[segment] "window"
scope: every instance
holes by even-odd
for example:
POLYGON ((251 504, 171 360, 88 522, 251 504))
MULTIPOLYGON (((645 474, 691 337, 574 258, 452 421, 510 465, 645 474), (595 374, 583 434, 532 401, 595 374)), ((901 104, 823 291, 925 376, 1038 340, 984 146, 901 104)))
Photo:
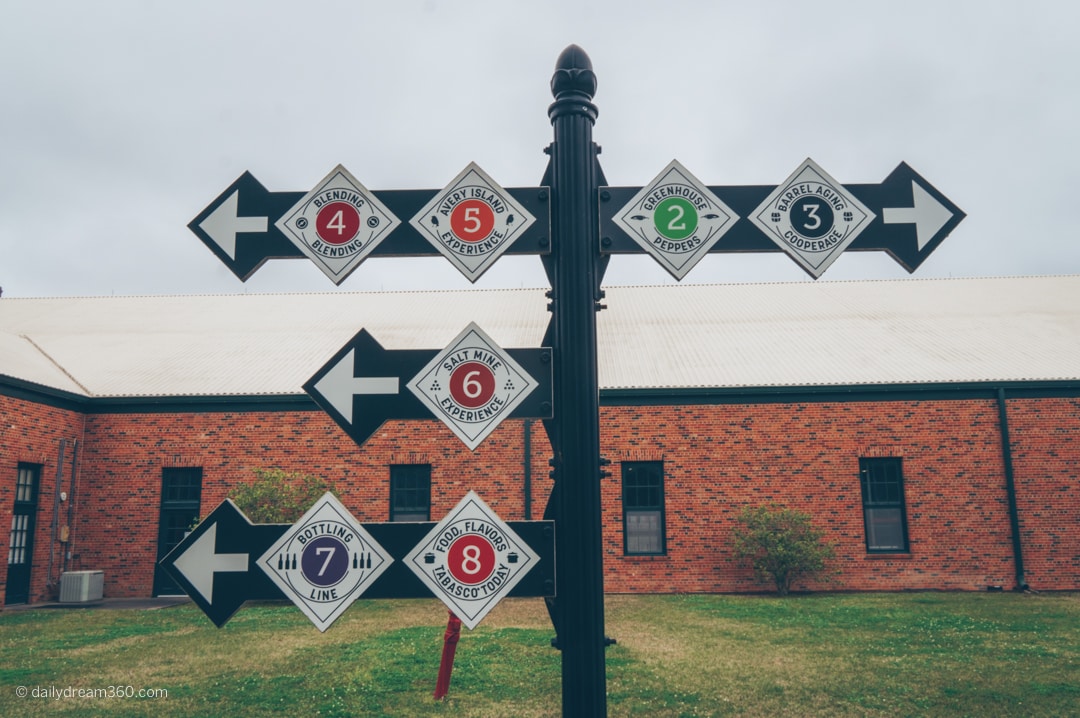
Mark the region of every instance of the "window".
POLYGON ((430 499, 431 465, 390 465, 390 522, 430 521, 430 499))
POLYGON ((867 548, 868 552, 908 552, 908 543, 903 488, 902 461, 898 458, 860 458, 860 481, 862 494, 867 548))
POLYGON ((665 542, 663 462, 624 462, 622 466, 624 530, 624 550, 626 555, 663 555, 666 551, 665 542))

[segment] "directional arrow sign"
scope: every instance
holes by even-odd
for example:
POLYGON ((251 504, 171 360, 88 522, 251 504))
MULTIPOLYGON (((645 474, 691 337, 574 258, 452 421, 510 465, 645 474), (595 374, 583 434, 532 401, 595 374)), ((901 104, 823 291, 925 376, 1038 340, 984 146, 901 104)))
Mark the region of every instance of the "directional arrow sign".
MULTIPOLYGON (((320 621, 337 617, 335 602, 363 581, 363 598, 429 598, 432 591, 403 561, 433 529, 435 522, 347 524, 355 531, 353 539, 333 530, 337 518, 318 514, 325 526, 313 526, 303 518, 296 524, 252 524, 231 500, 226 499, 159 563, 220 629, 247 600, 280 600, 287 597, 270 574, 289 587, 290 598, 319 626, 320 621), (363 570, 359 553, 342 565, 338 551, 339 543, 350 547, 360 535, 370 538, 369 545, 381 546, 382 568, 376 575, 377 556, 365 553, 363 570), (307 576, 304 572, 304 546, 320 536, 327 537, 311 546, 307 576), (289 550, 280 553, 272 548, 288 549, 296 544, 296 568, 285 564, 289 550), (294 588, 304 581, 313 584, 300 596, 294 588), (310 539, 302 532, 311 529, 310 539)), ((553 521, 508 521, 509 530, 535 552, 539 565, 518 581, 507 595, 519 597, 549 597, 555 594, 553 521)), ((311 509, 317 512, 325 497, 311 509)))
POLYGON ((270 193, 250 172, 245 172, 191 222, 188 226, 239 279, 245 280, 269 258, 304 256, 292 242, 274 226, 274 222, 303 196, 303 192, 270 193))
MULTIPOLYGON (((249 172, 245 172, 188 224, 189 229, 243 282, 268 259, 320 257, 319 267, 326 273, 325 258, 335 250, 343 256, 351 246, 347 241, 322 253, 303 241, 303 229, 296 222, 317 230, 318 211, 311 217, 293 212, 308 193, 300 191, 270 192, 249 172)), ((550 250, 550 193, 547 187, 500 188, 500 197, 521 211, 515 216, 516 228, 499 242, 500 252, 507 254, 547 254, 550 250), (534 218, 529 224, 520 221, 525 216, 534 218)), ((357 251, 368 257, 442 256, 426 233, 406 222, 396 226, 377 242, 367 243, 357 251)), ((387 215, 403 218, 415 217, 444 190, 371 190, 372 204, 378 203, 387 215)), ((325 214, 325 230, 345 230, 353 219, 363 219, 365 228, 375 218, 365 204, 354 216, 345 207, 340 215, 335 210, 325 214)), ((328 272, 333 281, 342 281, 354 265, 328 272)), ((482 217, 471 214, 461 221, 466 230, 482 217)), ((473 242, 469 249, 476 249, 482 242, 473 242)), ((308 199, 318 199, 318 192, 308 199)))
MULTIPOLYGON (((431 380, 423 387, 430 392, 437 372, 431 365, 440 350, 387 350, 366 330, 362 329, 345 345, 302 387, 358 445, 366 442, 385 421, 439 418, 445 421, 444 412, 433 413, 431 397, 406 388, 408 384, 423 373, 431 380)), ((495 400, 506 400, 507 412, 498 412, 498 421, 508 418, 551 418, 552 410, 551 349, 503 349, 521 373, 534 379, 535 389, 522 393, 523 383, 514 391, 507 389, 515 379, 502 369, 511 367, 511 362, 496 362, 493 351, 481 358, 480 364, 459 374, 451 371, 446 378, 457 377, 461 386, 456 387, 458 398, 467 404, 461 412, 481 412, 495 400), (490 372, 491 362, 483 364, 485 358, 500 365, 490 372), (489 387, 486 382, 497 378, 499 382, 489 387), (510 390, 514 404, 503 394, 510 390)), ((465 441, 472 449, 484 438, 477 432, 467 432, 465 441)), ((455 367, 471 363, 464 361, 455 363, 455 367)), ((446 394, 452 390, 450 384, 446 384, 446 394)))
MULTIPOLYGON (((962 220, 966 214, 906 164, 902 163, 880 184, 838 184, 811 160, 807 160, 782 185, 712 186, 706 188, 739 218, 708 251, 712 253, 765 252, 787 251, 815 279, 836 259, 836 248, 843 245, 843 251, 885 251, 912 273, 962 220)), ((645 250, 621 227, 617 217, 640 191, 642 187, 603 187, 599 190, 601 251, 608 253, 641 253, 645 250)))
MULTIPOLYGON (((966 215, 960 209, 905 163, 901 163, 881 185, 867 187, 853 186, 853 191, 861 194, 863 201, 872 206, 882 219, 871 226, 870 231, 875 233, 873 244, 880 245, 910 273, 915 271, 966 215)), ((854 242, 851 249, 863 251, 867 238, 861 237, 854 242)))
POLYGON ((256 565, 257 560, 288 526, 275 524, 252 524, 231 500, 226 499, 159 563, 218 627, 223 626, 246 600, 281 598, 281 592, 256 565))

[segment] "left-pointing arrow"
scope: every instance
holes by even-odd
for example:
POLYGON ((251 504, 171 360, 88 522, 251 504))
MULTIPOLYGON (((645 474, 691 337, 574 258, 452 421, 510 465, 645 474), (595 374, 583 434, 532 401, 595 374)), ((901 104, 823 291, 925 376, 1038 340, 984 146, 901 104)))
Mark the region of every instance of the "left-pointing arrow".
POLYGON ((358 394, 381 395, 393 395, 399 393, 400 380, 398 376, 374 377, 354 377, 355 349, 349 349, 348 353, 335 364, 332 364, 328 372, 314 384, 315 388, 334 408, 338 410, 349 424, 353 424, 353 397, 358 394))
POLYGON ((304 257, 303 253, 272 224, 303 194, 298 192, 269 192, 250 172, 245 172, 188 224, 189 229, 241 280, 246 280, 266 259, 304 257))
POLYGON ((238 210, 239 190, 235 190, 225 201, 212 210, 211 214, 199 223, 199 227, 232 259, 236 259, 236 238, 238 233, 263 233, 267 231, 269 218, 265 216, 241 217, 238 210))
POLYGON ((220 628, 248 600, 281 598, 281 592, 256 565, 252 557, 259 557, 288 527, 280 524, 252 524, 238 507, 227 498, 160 561, 160 567, 203 611, 220 628))
POLYGON ((248 572, 249 556, 245 553, 216 553, 217 526, 215 522, 181 555, 175 560, 174 565, 188 580, 206 601, 213 603, 213 587, 214 575, 219 572, 248 572))
POLYGON ((366 441, 387 419, 406 419, 427 418, 431 415, 413 394, 401 391, 402 379, 412 378, 435 354, 435 350, 385 350, 367 330, 362 330, 343 347, 302 387, 359 445, 366 441))

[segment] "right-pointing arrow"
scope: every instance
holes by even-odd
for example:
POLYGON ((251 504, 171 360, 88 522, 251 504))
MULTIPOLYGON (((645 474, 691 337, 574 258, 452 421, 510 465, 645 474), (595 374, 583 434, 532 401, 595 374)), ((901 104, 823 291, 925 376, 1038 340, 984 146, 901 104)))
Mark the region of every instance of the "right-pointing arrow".
POLYGON ((351 349, 321 378, 313 386, 345 419, 349 424, 353 424, 353 397, 358 394, 377 395, 391 395, 399 393, 400 380, 398 376, 375 377, 354 377, 355 349, 351 349))
POLYGON ((915 224, 918 249, 922 251, 929 242, 955 214, 939 202, 917 182, 912 180, 911 184, 913 199, 913 207, 884 207, 882 221, 886 224, 915 224))
POLYGON ((213 594, 214 574, 220 572, 247 572, 249 557, 248 553, 216 553, 217 523, 215 522, 173 562, 173 566, 182 574, 209 604, 213 604, 213 594))

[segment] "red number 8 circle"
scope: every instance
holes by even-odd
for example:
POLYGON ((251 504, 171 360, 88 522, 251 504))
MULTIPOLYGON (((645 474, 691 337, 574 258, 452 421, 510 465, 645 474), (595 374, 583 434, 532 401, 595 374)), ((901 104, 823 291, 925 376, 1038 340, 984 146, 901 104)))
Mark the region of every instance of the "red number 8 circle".
POLYGON ((495 390, 495 375, 487 365, 477 362, 466 362, 455 368, 451 374, 449 382, 449 389, 452 399, 462 407, 473 409, 486 405, 493 397, 495 390))
POLYGON ((450 547, 447 554, 447 568, 453 577, 461 583, 472 585, 485 581, 494 571, 496 561, 495 552, 490 542, 482 536, 474 534, 468 534, 456 540, 450 547))

